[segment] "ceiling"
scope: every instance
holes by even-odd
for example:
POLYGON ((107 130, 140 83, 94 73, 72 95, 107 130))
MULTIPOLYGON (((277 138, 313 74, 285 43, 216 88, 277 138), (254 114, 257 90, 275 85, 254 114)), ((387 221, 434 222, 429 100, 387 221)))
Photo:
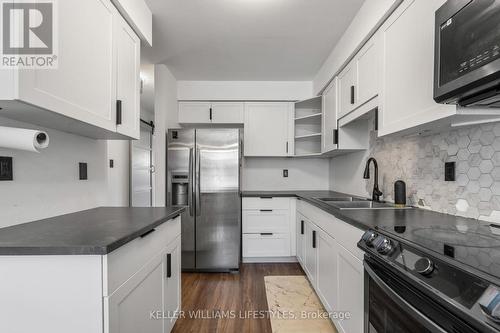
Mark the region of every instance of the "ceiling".
POLYGON ((312 80, 326 58, 340 38, 364 0, 145 0, 153 13, 153 48, 143 47, 144 63, 165 63, 178 80, 287 81, 312 80))

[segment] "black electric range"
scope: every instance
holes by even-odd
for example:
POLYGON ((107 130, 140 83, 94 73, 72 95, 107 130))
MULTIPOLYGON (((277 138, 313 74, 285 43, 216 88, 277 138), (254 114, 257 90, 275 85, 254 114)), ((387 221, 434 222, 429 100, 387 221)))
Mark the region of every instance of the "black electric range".
POLYGON ((366 232, 358 244, 365 252, 365 333, 400 332, 424 333, 429 332, 451 332, 458 333, 481 332, 500 332, 500 285, 497 280, 500 275, 500 228, 496 226, 477 222, 452 225, 428 225, 424 222, 418 225, 379 226, 366 232))

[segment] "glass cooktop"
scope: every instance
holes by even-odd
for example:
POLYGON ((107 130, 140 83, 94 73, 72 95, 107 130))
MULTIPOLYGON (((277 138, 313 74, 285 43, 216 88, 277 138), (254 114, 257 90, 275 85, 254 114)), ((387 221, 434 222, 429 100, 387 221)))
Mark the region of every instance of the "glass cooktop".
POLYGON ((475 223, 467 223, 450 226, 410 226, 406 225, 388 226, 381 226, 377 228, 390 234, 421 246, 425 248, 452 258, 464 264, 472 267, 494 276, 500 279, 500 225, 492 225, 487 223, 477 222, 475 223))

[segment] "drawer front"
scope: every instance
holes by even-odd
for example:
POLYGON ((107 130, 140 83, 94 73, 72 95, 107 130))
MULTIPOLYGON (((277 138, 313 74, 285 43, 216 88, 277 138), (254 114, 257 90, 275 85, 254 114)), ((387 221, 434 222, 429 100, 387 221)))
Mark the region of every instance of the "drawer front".
POLYGON ((289 232, 290 217, 289 216, 289 210, 280 210, 264 209, 262 210, 249 210, 243 211, 242 215, 243 233, 260 233, 264 232, 283 233, 289 232))
POLYGON ((290 209, 290 198, 265 197, 261 197, 259 198, 243 198, 242 203, 242 209, 245 210, 274 209, 290 209))
POLYGON ((181 234, 181 218, 178 217, 173 220, 168 221, 155 228, 155 231, 143 237, 139 237, 103 257, 103 272, 108 275, 104 277, 104 296, 110 295, 159 253, 164 249, 181 234))
POLYGON ((276 233, 267 235, 257 234, 243 234, 243 257, 285 257, 290 256, 290 238, 289 234, 276 233))

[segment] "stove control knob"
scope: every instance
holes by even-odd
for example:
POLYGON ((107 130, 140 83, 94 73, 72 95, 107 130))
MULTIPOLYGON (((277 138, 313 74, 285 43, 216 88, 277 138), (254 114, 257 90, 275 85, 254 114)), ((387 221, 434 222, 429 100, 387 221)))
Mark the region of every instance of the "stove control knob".
POLYGON ((381 237, 379 236, 378 240, 375 245, 375 247, 378 253, 385 255, 390 254, 391 251, 393 250, 393 246, 392 242, 388 239, 384 237, 381 237))
POLYGON ((432 261, 428 258, 424 257, 418 260, 415 264, 415 270, 420 274, 425 276, 429 276, 434 270, 434 265, 432 261))
POLYGON ((375 231, 371 230, 368 230, 363 234, 362 239, 368 247, 369 246, 373 246, 373 243, 375 239, 376 239, 378 235, 375 231))

